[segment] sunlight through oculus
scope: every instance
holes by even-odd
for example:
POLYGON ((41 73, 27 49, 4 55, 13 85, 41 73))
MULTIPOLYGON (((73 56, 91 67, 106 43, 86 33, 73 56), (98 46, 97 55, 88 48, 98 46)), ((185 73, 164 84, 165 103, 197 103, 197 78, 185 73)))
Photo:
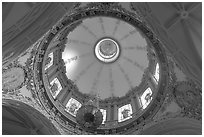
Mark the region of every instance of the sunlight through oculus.
POLYGON ((104 38, 102 39, 96 44, 95 49, 95 54, 97 58, 101 61, 105 63, 111 63, 117 60, 119 56, 120 52, 120 48, 117 42, 114 40, 110 38, 104 38))

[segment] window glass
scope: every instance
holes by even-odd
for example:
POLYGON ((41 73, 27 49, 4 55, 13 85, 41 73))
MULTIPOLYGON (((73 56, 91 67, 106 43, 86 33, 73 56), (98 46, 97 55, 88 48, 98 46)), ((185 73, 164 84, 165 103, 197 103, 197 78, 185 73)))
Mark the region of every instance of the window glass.
POLYGON ((45 63, 45 70, 46 70, 51 66, 53 65, 53 52, 49 53, 45 63))
POLYGON ((102 123, 103 125, 106 120, 106 110, 104 109, 100 109, 101 113, 102 111, 103 119, 102 123))
POLYGON ((152 92, 151 88, 147 88, 140 98, 141 105, 144 110, 147 106, 148 106, 152 99, 152 92))
POLYGON ((51 80, 50 87, 50 91, 54 99, 56 98, 56 97, 62 89, 62 87, 59 80, 56 78, 55 79, 54 78, 52 82, 51 80))
POLYGON ((155 80, 158 84, 159 78, 159 64, 157 63, 154 75, 155 80))
POLYGON ((65 110, 72 115, 76 117, 76 114, 79 108, 82 106, 81 103, 76 100, 77 99, 71 98, 68 102, 66 106, 66 109, 65 110))
POLYGON ((118 111, 118 122, 121 122, 126 120, 132 118, 131 114, 132 116, 132 109, 131 104, 126 104, 128 105, 125 105, 119 108, 118 111))

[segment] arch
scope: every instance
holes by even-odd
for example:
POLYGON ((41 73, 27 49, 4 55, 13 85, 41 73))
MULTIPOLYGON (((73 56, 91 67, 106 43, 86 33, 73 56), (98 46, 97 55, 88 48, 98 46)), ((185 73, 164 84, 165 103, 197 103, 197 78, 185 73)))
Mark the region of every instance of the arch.
POLYGON ((59 135, 60 133, 48 119, 38 111, 30 106, 19 101, 11 100, 7 99, 3 99, 2 104, 2 134, 5 135, 59 135))
POLYGON ((175 119, 170 119, 160 122, 156 123, 153 125, 149 127, 144 128, 144 130, 139 134, 146 135, 201 135, 202 133, 202 125, 201 121, 195 120, 196 119, 186 118, 173 118, 175 119))

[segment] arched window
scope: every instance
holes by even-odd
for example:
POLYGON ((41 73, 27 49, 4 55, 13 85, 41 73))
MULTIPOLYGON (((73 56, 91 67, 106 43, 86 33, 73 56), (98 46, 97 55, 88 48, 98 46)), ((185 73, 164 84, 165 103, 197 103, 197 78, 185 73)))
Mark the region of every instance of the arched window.
POLYGON ((151 88, 147 88, 140 98, 140 102, 143 109, 144 109, 148 106, 152 99, 152 92, 151 88))
POLYGON ((156 67, 154 75, 154 78, 157 84, 159 80, 159 64, 157 62, 156 67))
POLYGON ((45 70, 46 70, 51 66, 53 65, 53 52, 49 53, 45 63, 45 70))
POLYGON ((118 111, 118 122, 121 122, 126 120, 132 118, 131 114, 132 116, 132 108, 131 104, 126 104, 128 105, 125 105, 119 108, 118 111))
POLYGON ((72 115, 76 117, 77 112, 80 107, 82 106, 81 103, 76 100, 77 99, 71 98, 66 105, 66 106, 65 110, 72 115))
POLYGON ((50 84, 50 91, 54 99, 56 98, 56 97, 62 89, 62 87, 59 80, 57 79, 59 78, 56 78, 52 80, 50 84))
POLYGON ((103 119, 102 123, 103 125, 106 120, 106 110, 104 109, 100 109, 101 113, 102 111, 103 119))

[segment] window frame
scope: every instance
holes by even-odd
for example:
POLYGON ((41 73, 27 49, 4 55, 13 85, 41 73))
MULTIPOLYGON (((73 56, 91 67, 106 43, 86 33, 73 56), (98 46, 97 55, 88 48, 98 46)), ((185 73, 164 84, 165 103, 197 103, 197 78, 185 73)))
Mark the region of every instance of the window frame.
POLYGON ((155 69, 153 76, 156 83, 158 84, 160 77, 160 70, 159 63, 157 63, 155 69))
POLYGON ((56 99, 57 96, 62 89, 62 86, 58 78, 57 77, 53 79, 50 83, 50 92, 53 98, 56 99), (52 87, 55 82, 58 86, 58 90, 57 90, 55 95, 54 96, 51 90, 51 86, 52 87))
POLYGON ((82 105, 79 101, 74 98, 71 97, 68 101, 65 107, 65 111, 72 115, 72 116, 76 117, 76 114, 78 110, 82 105), (74 111, 74 115, 73 113, 69 111, 69 107, 70 107, 72 103, 75 103, 77 107, 78 108, 74 111))
POLYGON ((139 98, 140 102, 140 106, 141 105, 143 110, 146 109, 151 102, 153 98, 152 95, 153 97, 153 92, 151 88, 150 87, 146 88, 146 89, 139 98), (146 98, 145 93, 146 95, 149 94, 145 92, 149 92, 148 91, 152 92, 150 94, 151 97, 149 101, 148 102, 144 102, 145 100, 145 96, 146 98))
POLYGON ((52 52, 50 53, 49 53, 47 58, 49 58, 50 56, 51 60, 50 63, 46 64, 48 65, 45 64, 45 70, 49 69, 54 63, 54 53, 52 52))
POLYGON ((100 109, 101 112, 103 116, 103 119, 102 124, 106 124, 105 123, 107 116, 107 110, 105 109, 100 109), (104 114, 105 114, 105 115, 104 116, 104 114))
POLYGON ((122 107, 118 108, 118 122, 122 122, 127 120, 131 118, 132 118, 133 111, 132 110, 132 106, 129 102, 129 104, 123 105, 122 107), (125 109, 129 109, 131 111, 129 113, 131 114, 128 114, 129 116, 125 118, 120 118, 123 117, 122 113, 125 109))

